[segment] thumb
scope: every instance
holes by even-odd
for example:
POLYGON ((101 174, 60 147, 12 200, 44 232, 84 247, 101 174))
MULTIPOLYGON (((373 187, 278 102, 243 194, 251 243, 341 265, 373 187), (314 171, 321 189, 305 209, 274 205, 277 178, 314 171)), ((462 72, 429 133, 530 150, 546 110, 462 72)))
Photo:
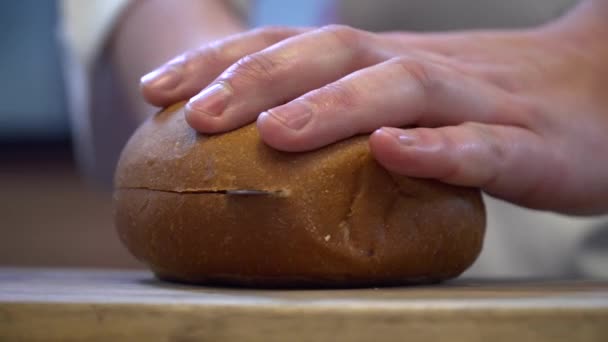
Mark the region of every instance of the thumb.
POLYGON ((370 139, 370 147, 377 161, 390 171, 411 177, 432 178, 454 185, 478 187, 490 194, 521 205, 542 209, 561 209, 569 202, 559 190, 559 185, 565 169, 554 149, 542 137, 527 129, 519 127, 468 122, 457 126, 447 126, 436 128, 418 128, 410 129, 382 128, 374 132, 370 139))

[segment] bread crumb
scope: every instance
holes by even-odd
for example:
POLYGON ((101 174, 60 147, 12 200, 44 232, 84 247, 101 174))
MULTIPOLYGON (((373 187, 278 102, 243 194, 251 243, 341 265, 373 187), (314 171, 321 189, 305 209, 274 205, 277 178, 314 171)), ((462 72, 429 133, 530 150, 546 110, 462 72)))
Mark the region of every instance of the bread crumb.
POLYGON ((325 241, 329 241, 331 238, 331 234, 330 236, 329 234, 325 236, 324 239, 325 241))

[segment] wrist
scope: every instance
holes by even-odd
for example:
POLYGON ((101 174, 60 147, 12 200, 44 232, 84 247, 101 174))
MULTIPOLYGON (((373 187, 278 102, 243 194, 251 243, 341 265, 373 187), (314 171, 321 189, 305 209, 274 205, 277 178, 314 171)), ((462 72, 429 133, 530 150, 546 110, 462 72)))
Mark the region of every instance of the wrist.
POLYGON ((583 49, 599 56, 608 56, 608 47, 605 40, 608 35, 608 7, 608 0, 583 0, 580 4, 562 17, 539 28, 537 32, 546 39, 564 45, 569 45, 577 49, 583 49))

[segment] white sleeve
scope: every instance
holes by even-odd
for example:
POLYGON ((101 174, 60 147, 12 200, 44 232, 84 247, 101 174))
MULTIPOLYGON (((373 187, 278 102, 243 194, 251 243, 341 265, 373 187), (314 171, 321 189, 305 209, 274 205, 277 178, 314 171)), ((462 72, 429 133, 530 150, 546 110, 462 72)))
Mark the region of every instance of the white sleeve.
MULTIPOLYGON (((89 67, 95 59, 123 10, 129 5, 130 0, 61 0, 62 29, 63 37, 72 51, 71 52, 78 61, 82 62, 84 66, 89 67)), ((246 17, 249 10, 250 1, 246 0, 231 0, 227 2, 241 16, 246 17)))
POLYGON ((101 48, 111 30, 123 9, 129 4, 129 0, 92 0, 87 1, 77 0, 64 0, 61 2, 62 26, 63 38, 67 41, 71 54, 86 67, 90 65, 101 48))
MULTIPOLYGON (((63 48, 63 66, 67 91, 74 151, 81 172, 86 179, 106 185, 110 185, 114 167, 122 146, 138 123, 124 115, 125 107, 123 95, 115 91, 116 81, 106 57, 104 47, 107 40, 121 16, 134 0, 60 0, 60 9, 59 40, 63 48)), ((245 19, 249 12, 250 0, 230 0, 228 4, 245 19)))
POLYGON ((95 64, 107 38, 124 9, 129 5, 130 0, 60 0, 60 16, 58 32, 59 42, 62 46, 63 58, 63 66, 72 136, 75 156, 81 172, 88 180, 98 181, 103 178, 102 183, 109 184, 108 168, 102 165, 108 161, 99 156, 100 147, 99 130, 95 123, 94 106, 91 104, 95 64))

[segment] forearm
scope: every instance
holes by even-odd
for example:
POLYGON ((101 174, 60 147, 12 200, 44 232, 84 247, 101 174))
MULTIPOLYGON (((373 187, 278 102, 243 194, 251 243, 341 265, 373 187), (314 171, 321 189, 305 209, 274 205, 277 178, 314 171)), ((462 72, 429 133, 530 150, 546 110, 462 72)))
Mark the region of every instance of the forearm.
POLYGON ((138 0, 133 3, 120 20, 109 42, 110 59, 123 92, 127 95, 128 104, 140 121, 150 114, 153 108, 145 103, 139 92, 139 81, 140 77, 162 63, 175 56, 185 51, 217 39, 243 30, 245 26, 231 8, 225 5, 225 1, 217 0, 200 1, 196 0, 178 0, 174 1, 158 0, 138 0))

